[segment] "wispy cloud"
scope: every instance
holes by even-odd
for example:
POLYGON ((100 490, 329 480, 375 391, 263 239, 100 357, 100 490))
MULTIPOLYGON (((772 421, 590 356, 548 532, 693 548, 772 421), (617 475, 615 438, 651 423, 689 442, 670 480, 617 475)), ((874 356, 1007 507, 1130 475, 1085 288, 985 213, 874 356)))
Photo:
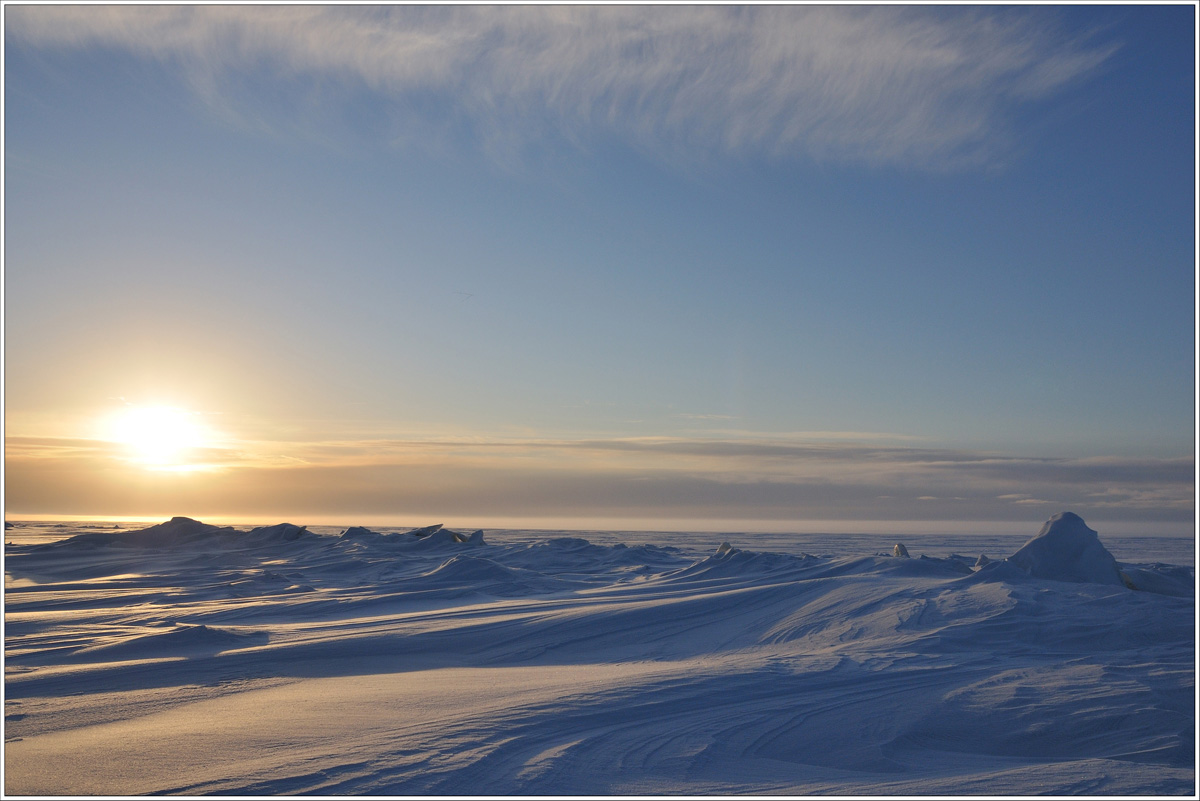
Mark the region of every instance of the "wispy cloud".
POLYGON ((688 519, 930 519, 985 520, 1026 519, 1030 510, 1071 509, 1090 519, 1188 521, 1194 510, 1193 459, 1097 459, 1037 458, 963 450, 874 446, 849 442, 776 442, 670 438, 568 440, 465 438, 238 443, 236 450, 211 455, 214 470, 187 482, 170 477, 131 477, 133 468, 120 469, 120 452, 100 441, 21 438, 7 441, 8 497, 14 509, 29 512, 141 513, 138 509, 109 507, 157 500, 165 512, 173 499, 208 503, 215 514, 259 514, 288 512, 513 515, 635 516, 688 519))
POLYGON ((301 125, 316 101, 334 108, 366 92, 389 120, 389 136, 421 141, 465 127, 496 157, 512 157, 551 137, 586 147, 611 136, 658 155, 681 153, 693 159, 725 154, 938 167, 987 163, 1004 154, 1012 141, 1011 113, 1023 103, 1050 95, 1096 71, 1117 45, 1058 31, 1053 11, 1024 9, 785 6, 531 6, 381 7, 267 6, 9 6, 8 31, 18 41, 42 46, 119 48, 177 67, 213 110, 256 126, 301 125), (267 111, 281 95, 295 101, 273 118, 267 111))
MULTIPOLYGON (((113 464, 137 464, 139 460, 126 445, 106 439, 22 436, 9 436, 4 439, 6 464, 68 462, 90 465, 97 469, 112 469, 113 464)), ((187 448, 184 452, 187 462, 186 469, 205 470, 220 470, 242 466, 255 466, 271 463, 262 456, 251 456, 244 451, 229 447, 197 446, 187 448)))

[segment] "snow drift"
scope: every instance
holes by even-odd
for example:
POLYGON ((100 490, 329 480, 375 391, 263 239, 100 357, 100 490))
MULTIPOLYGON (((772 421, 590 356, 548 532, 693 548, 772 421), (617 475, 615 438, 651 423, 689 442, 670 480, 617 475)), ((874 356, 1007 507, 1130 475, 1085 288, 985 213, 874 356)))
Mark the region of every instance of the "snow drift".
POLYGON ((873 555, 818 556, 752 550, 752 536, 708 550, 656 545, 599 545, 579 537, 545 536, 514 540, 435 527, 382 533, 359 527, 325 535, 289 524, 239 531, 181 518, 137 531, 92 530, 51 544, 6 548, 6 793, 11 795, 270 794, 661 794, 1194 794, 1194 573, 1189 567, 1152 562, 1118 563, 1078 516, 1064 512, 1006 559, 956 555, 896 558, 893 542, 877 542, 873 555))

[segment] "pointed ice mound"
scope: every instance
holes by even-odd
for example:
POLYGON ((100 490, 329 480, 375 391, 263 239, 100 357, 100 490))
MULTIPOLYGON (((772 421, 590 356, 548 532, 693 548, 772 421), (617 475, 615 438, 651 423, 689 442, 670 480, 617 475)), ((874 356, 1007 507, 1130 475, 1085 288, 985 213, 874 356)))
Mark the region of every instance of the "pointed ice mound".
POLYGON ((1032 577, 1064 581, 1123 585, 1116 561, 1100 542, 1097 533, 1086 525, 1082 518, 1071 512, 1064 512, 1053 517, 1045 523, 1037 536, 1030 540, 1008 559, 1032 577))

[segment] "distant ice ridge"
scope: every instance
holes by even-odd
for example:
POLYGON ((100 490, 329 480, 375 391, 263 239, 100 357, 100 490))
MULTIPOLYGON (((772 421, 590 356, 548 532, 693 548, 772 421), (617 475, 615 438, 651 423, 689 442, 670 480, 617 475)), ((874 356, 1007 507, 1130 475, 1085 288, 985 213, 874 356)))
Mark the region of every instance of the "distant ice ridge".
MULTIPOLYGON (((96 547, 112 545, 129 547, 160 548, 207 544, 225 547, 236 546, 249 547, 317 538, 307 527, 286 523, 257 527, 247 531, 207 524, 192 518, 177 516, 163 523, 132 531, 99 531, 80 534, 63 541, 51 543, 38 547, 56 549, 62 547, 96 547)), ((342 533, 341 539, 348 540, 381 541, 403 544, 422 543, 427 546, 456 543, 475 545, 483 545, 483 533, 480 529, 469 535, 443 528, 441 523, 400 533, 381 534, 362 527, 351 527, 342 533)))
POLYGON ((400 533, 386 534, 378 533, 364 527, 351 527, 340 535, 340 539, 353 539, 375 541, 408 542, 423 541, 426 545, 459 543, 475 546, 484 544, 482 530, 477 530, 469 535, 443 528, 441 523, 400 533))
MULTIPOLYGON (((1037 534, 1006 559, 992 560, 981 554, 974 562, 956 555, 947 560, 960 570, 981 573, 991 580, 1015 579, 1020 575, 1047 580, 1124 586, 1131 589, 1180 596, 1194 595, 1190 570, 1163 565, 1121 566, 1100 541, 1098 533, 1089 527, 1080 516, 1067 510, 1048 519, 1037 534)), ((61 541, 33 547, 37 549, 88 548, 111 546, 154 549, 202 546, 225 548, 258 548, 276 543, 307 542, 329 542, 329 537, 309 532, 305 526, 283 523, 243 531, 209 524, 185 517, 174 517, 167 521, 144 529, 128 531, 93 530, 61 541)), ((461 546, 477 547, 485 544, 482 529, 469 534, 445 529, 441 523, 401 532, 381 533, 357 525, 344 530, 336 541, 348 544, 401 546, 407 549, 425 550, 461 546)), ((716 549, 719 557, 743 552, 725 541, 716 549)), ((897 542, 890 553, 893 557, 910 558, 906 545, 897 542)))

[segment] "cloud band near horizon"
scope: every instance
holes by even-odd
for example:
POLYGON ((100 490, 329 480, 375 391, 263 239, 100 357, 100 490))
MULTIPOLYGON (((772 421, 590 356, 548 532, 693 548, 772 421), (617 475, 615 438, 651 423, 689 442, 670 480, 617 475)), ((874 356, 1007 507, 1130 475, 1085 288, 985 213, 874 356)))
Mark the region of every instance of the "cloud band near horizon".
POLYGON ((183 509, 224 516, 281 514, 536 517, 785 520, 1016 520, 1069 508, 1096 519, 1186 522, 1194 517, 1194 461, 1190 458, 1164 459, 1084 458, 1036 458, 970 451, 843 444, 682 439, 404 441, 400 440, 312 443, 242 443, 238 450, 213 449, 207 453, 212 470, 182 476, 143 470, 122 462, 119 446, 99 440, 11 437, 6 441, 7 505, 12 513, 126 515, 173 513, 183 509))

